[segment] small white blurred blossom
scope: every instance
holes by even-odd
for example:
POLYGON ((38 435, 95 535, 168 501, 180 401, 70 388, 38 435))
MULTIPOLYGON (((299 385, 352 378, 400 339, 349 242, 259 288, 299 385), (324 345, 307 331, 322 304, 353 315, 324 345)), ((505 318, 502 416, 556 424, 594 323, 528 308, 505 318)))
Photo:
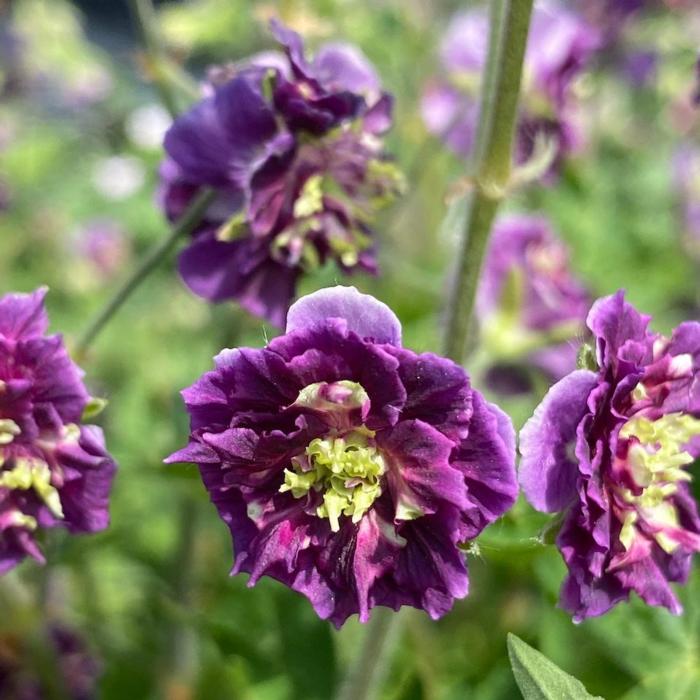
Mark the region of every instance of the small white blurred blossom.
POLYGON ((136 193, 144 185, 145 173, 143 163, 134 156, 113 156, 99 161, 93 171, 92 183, 96 190, 105 198, 116 201, 125 199, 136 193))
POLYGON ((148 149, 155 149, 161 147, 166 132, 172 121, 168 113, 162 106, 153 103, 141 106, 132 111, 127 119, 125 127, 127 135, 135 145, 148 149))

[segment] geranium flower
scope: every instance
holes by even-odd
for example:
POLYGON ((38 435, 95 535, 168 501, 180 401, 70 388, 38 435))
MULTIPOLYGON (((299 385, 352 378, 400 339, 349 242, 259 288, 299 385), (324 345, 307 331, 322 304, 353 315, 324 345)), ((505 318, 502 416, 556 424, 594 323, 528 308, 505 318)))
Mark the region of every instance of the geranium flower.
POLYGON ((35 540, 37 531, 64 526, 70 533, 93 533, 108 526, 108 498, 116 465, 106 450, 101 429, 93 425, 82 425, 83 416, 91 401, 82 381, 82 372, 69 358, 61 337, 45 335, 48 322, 43 303, 46 290, 40 289, 30 294, 9 294, 0 298, 0 574, 8 571, 28 555, 43 563, 44 558, 35 540))
POLYGON ((264 349, 228 349, 217 355, 215 368, 182 393, 192 421, 189 445, 168 458, 168 462, 197 462, 206 488, 232 535, 236 559, 232 573, 249 572, 251 586, 267 574, 308 597, 318 614, 339 626, 353 613, 366 622, 374 605, 423 607, 434 619, 449 611, 455 599, 468 595, 468 573, 461 544, 473 539, 482 529, 510 508, 517 495, 511 420, 471 388, 465 370, 451 361, 432 354, 417 354, 401 346, 401 323, 383 303, 352 288, 334 287, 303 297, 290 308, 286 334, 271 341, 264 349))
MULTIPOLYGON (((522 164, 533 155, 537 137, 546 137, 555 143, 555 156, 551 174, 566 155, 576 150, 582 143, 575 100, 571 90, 572 83, 580 75, 600 42, 599 33, 576 14, 553 2, 539 4, 534 8, 523 70, 523 84, 516 142, 516 160, 522 164)), ((456 15, 446 31, 441 47, 441 62, 445 74, 427 85, 422 98, 422 116, 429 130, 442 138, 452 151, 461 157, 469 157, 473 150, 479 116, 479 91, 487 57, 489 32, 487 11, 481 7, 456 15)))
POLYGON ((596 301, 589 315, 588 325, 596 340, 597 370, 577 369, 553 387, 520 434, 521 464, 519 478, 526 497, 537 510, 563 513, 563 523, 556 542, 570 571, 561 591, 560 605, 573 614, 575 622, 604 613, 635 591, 647 604, 664 606, 676 614, 682 609, 669 583, 685 581, 690 570, 692 554, 700 548, 700 523, 695 502, 687 486, 691 476, 687 468, 700 453, 700 322, 686 322, 677 327, 669 339, 648 330, 649 317, 638 313, 619 293, 596 301))
POLYGON ((492 388, 507 393, 530 389, 529 368, 535 368, 551 381, 559 380, 575 368, 578 348, 585 326, 585 318, 591 303, 588 293, 570 269, 568 249, 556 236, 547 220, 539 216, 515 215, 498 220, 491 236, 478 291, 476 309, 481 331, 481 349, 489 358, 487 381, 492 388))
POLYGON ((331 259, 344 272, 377 272, 371 224, 377 208, 391 199, 401 188, 400 174, 384 155, 381 136, 391 125, 391 98, 380 90, 379 80, 371 64, 355 47, 339 44, 323 45, 311 62, 306 61, 300 36, 278 23, 272 23, 273 32, 285 49, 285 54, 263 53, 239 65, 212 70, 204 99, 174 122, 164 141, 168 157, 161 167, 161 200, 169 218, 176 219, 202 185, 216 189, 217 196, 180 259, 180 272, 187 285, 197 294, 212 301, 234 299, 251 312, 281 327, 300 276, 331 259))

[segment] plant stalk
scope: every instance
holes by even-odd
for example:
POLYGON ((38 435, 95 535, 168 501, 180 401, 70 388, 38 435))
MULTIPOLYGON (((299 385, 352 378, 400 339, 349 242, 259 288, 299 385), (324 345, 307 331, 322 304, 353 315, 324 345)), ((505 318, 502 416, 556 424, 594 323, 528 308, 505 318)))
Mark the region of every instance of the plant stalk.
POLYGON ((150 273, 175 245, 179 238, 189 234, 201 220, 204 213, 216 195, 213 191, 207 189, 201 191, 194 199, 168 235, 157 244, 148 252, 126 280, 115 292, 105 305, 97 314, 80 337, 75 347, 75 354, 78 359, 84 356, 89 347, 106 324, 150 273))
POLYGON ((444 344, 446 356, 461 364, 472 323, 473 308, 482 265, 492 225, 499 207, 507 192, 511 172, 512 150, 521 77, 533 0, 494 0, 492 7, 489 52, 486 71, 487 75, 482 86, 480 119, 477 142, 474 186, 469 207, 455 281, 448 306, 444 344))

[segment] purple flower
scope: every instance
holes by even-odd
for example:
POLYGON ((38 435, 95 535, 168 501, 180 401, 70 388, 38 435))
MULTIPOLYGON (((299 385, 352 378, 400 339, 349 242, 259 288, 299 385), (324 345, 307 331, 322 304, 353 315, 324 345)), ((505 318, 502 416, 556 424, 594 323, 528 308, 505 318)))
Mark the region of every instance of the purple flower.
POLYGON ((179 261, 180 274, 193 292, 213 302, 234 299, 251 312, 282 327, 300 275, 331 260, 344 272, 377 272, 371 223, 378 206, 387 203, 401 188, 400 174, 384 155, 381 136, 391 125, 391 97, 381 92, 378 77, 367 59, 354 47, 338 44, 324 45, 310 63, 305 59, 300 36, 278 23, 272 23, 273 32, 285 49, 285 54, 267 53, 255 56, 244 64, 212 70, 205 98, 175 122, 164 139, 168 156, 161 168, 161 202, 170 220, 181 214, 200 186, 214 187, 218 195, 179 261))
POLYGON ((71 243, 72 253, 77 257, 79 262, 87 267, 89 273, 103 281, 115 275, 122 269, 130 254, 130 248, 127 234, 117 222, 107 219, 88 221, 76 234, 71 243))
POLYGON ((417 354, 401 346, 401 325, 389 307, 353 288, 334 287, 301 298, 289 310, 286 333, 262 349, 223 350, 216 358, 216 367, 182 393, 192 421, 189 446, 169 457, 167 462, 195 462, 219 514, 230 528, 235 550, 233 573, 248 572, 250 586, 267 574, 308 597, 318 614, 339 626, 355 612, 366 622, 374 605, 423 607, 434 619, 448 612, 454 600, 468 595, 468 574, 460 544, 475 538, 483 528, 509 509, 516 497, 513 436, 510 420, 471 388, 465 371, 453 362, 432 354, 417 354))
POLYGON ((529 390, 530 386, 524 364, 536 367, 552 380, 558 380, 575 368, 578 339, 583 334, 585 317, 590 305, 590 298, 585 288, 570 271, 568 249, 554 234, 548 221, 542 217, 520 215, 503 218, 494 227, 486 257, 477 298, 477 315, 480 323, 482 344, 491 361, 487 377, 490 386, 503 394, 529 390))
POLYGON ((43 563, 44 559, 35 540, 36 531, 61 526, 73 533, 97 532, 108 526, 108 496, 116 466, 106 450, 101 429, 93 425, 82 425, 83 414, 93 406, 81 378, 82 372, 69 358, 61 337, 45 335, 48 322, 43 303, 46 290, 40 289, 31 294, 8 294, 0 299, 0 575, 12 568, 28 555, 43 563))
POLYGON ((686 322, 677 327, 669 339, 648 330, 649 317, 637 313, 620 292, 595 302, 586 321, 596 340, 597 371, 580 369, 567 376, 552 388, 520 433, 521 463, 519 477, 526 498, 541 512, 561 512, 564 520, 556 542, 569 570, 561 592, 560 605, 578 621, 604 613, 635 591, 647 604, 663 606, 678 614, 682 608, 668 583, 686 581, 694 552, 700 549, 700 523, 695 502, 688 488, 688 467, 700 453, 700 322, 686 322))
MULTIPOLYGON (((64 625, 52 624, 47 628, 47 641, 55 657, 57 669, 56 680, 67 698, 74 700, 91 700, 98 697, 97 684, 102 671, 102 665, 88 649, 84 639, 74 630, 64 625)), ((0 639, 0 697, 16 700, 41 700, 51 696, 51 690, 47 688, 37 672, 36 665, 36 652, 21 640, 14 636, 8 635, 0 639)))
POLYGON ((677 149, 672 161, 673 181, 683 221, 682 234, 682 242, 686 252, 700 262, 700 149, 696 144, 686 143, 677 149))
MULTIPOLYGON (((556 146, 555 165, 567 154, 576 150, 582 141, 577 122, 576 106, 571 89, 572 83, 586 66, 600 42, 598 32, 572 12, 554 3, 543 3, 534 9, 524 68, 520 118, 518 126, 516 156, 519 163, 527 161, 533 154, 537 136, 552 138, 556 146)), ((448 28, 441 46, 441 60, 445 75, 427 85, 422 102, 422 114, 428 129, 442 138, 457 155, 467 157, 471 155, 478 122, 480 81, 484 71, 488 46, 488 18, 485 9, 475 9, 456 16, 448 28)))

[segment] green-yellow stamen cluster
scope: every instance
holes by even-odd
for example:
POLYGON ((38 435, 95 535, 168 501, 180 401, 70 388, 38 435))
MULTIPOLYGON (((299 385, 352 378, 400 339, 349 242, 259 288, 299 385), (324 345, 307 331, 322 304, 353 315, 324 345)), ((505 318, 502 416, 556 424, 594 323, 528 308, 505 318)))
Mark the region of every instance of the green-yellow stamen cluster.
POLYGON ((317 516, 329 518, 332 531, 338 531, 340 527, 339 521, 341 515, 351 516, 354 523, 358 522, 381 493, 380 480, 386 469, 384 459, 375 446, 369 444, 370 431, 355 431, 345 436, 313 440, 306 449, 304 455, 292 459, 292 469, 285 470, 285 482, 280 488, 281 493, 290 491, 295 498, 302 498, 312 490, 323 493, 323 503, 317 507, 317 516))
POLYGON ((682 448, 694 437, 700 434, 700 420, 681 413, 670 413, 654 421, 641 417, 632 418, 620 429, 619 438, 634 440, 628 451, 627 464, 635 481, 643 490, 638 496, 626 489, 622 490, 623 499, 636 508, 626 513, 620 537, 622 544, 629 550, 636 534, 635 524, 640 516, 651 525, 661 528, 654 537, 665 552, 672 552, 677 546, 677 542, 664 534, 663 527, 676 528, 680 526, 676 507, 667 499, 678 491, 678 482, 691 480, 691 475, 683 468, 693 462, 693 456, 682 448))

